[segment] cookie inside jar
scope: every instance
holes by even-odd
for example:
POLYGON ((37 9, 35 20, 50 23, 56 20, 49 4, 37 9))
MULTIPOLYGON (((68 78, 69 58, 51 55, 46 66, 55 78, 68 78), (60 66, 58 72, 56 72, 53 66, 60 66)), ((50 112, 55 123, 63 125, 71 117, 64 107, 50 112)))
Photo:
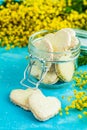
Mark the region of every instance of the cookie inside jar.
POLYGON ((57 31, 50 31, 52 32, 45 30, 46 31, 42 31, 35 33, 32 37, 31 35, 29 46, 29 53, 33 56, 40 60, 40 62, 38 62, 38 60, 34 62, 34 63, 31 70, 31 75, 35 77, 38 81, 41 79, 41 75, 43 78, 42 78, 41 82, 45 84, 54 84, 58 83, 62 81, 63 82, 70 82, 72 79, 77 66, 77 60, 80 53, 80 43, 76 35, 76 33, 73 29, 69 28, 65 28, 57 31), (44 67, 46 68, 46 70, 43 77, 42 73, 44 67), (44 66, 41 63, 41 61, 43 61, 45 62, 44 66))

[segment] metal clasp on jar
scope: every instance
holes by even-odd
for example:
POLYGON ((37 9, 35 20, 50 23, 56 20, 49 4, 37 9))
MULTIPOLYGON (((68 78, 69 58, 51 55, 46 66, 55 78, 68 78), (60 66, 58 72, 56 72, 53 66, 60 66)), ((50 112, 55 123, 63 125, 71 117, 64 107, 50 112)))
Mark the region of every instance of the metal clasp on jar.
POLYGON ((46 65, 46 61, 44 60, 31 55, 30 53, 29 56, 29 63, 26 68, 24 72, 24 78, 20 81, 21 85, 26 86, 24 87, 29 87, 30 85, 29 86, 30 82, 34 87, 38 88, 38 87, 43 79, 44 79, 45 76, 47 71, 48 71, 48 67, 46 65), (33 77, 31 75, 32 69, 34 65, 37 61, 39 63, 41 68, 41 73, 40 71, 39 77, 35 77, 39 79, 35 81, 35 78, 33 81, 33 77), (27 83, 23 83, 26 81, 27 81, 27 83))

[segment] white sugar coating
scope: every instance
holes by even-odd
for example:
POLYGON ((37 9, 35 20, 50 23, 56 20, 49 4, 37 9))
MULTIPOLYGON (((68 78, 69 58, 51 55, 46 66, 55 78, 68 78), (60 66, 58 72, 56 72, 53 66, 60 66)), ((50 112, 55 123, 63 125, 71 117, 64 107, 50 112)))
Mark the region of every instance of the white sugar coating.
POLYGON ((76 34, 74 30, 70 28, 66 28, 62 29, 53 34, 54 33, 51 33, 47 34, 43 37, 49 40, 52 45, 54 53, 55 52, 60 52, 65 51, 77 45, 79 41, 78 40, 76 37, 76 34))
MULTIPOLYGON (((74 30, 70 28, 65 28, 63 29, 62 29, 58 31, 55 33, 49 33, 44 36, 42 40, 38 41, 34 44, 38 49, 43 50, 49 52, 59 52, 65 51, 77 45, 79 41, 78 40, 76 36, 76 34, 74 30)), ((51 53, 51 57, 52 57, 52 53, 51 53)))
POLYGON ((63 28, 65 29, 60 29, 68 32, 69 32, 69 33, 71 36, 72 38, 74 35, 74 38, 76 34, 74 30, 70 28, 63 28))
POLYGON ((48 52, 53 52, 53 49, 51 44, 49 40, 50 39, 44 38, 43 39, 39 41, 38 39, 38 41, 34 43, 34 46, 38 48, 40 50, 48 52))
POLYGON ((61 52, 67 49, 68 49, 68 48, 70 45, 71 41, 71 37, 69 33, 70 32, 68 32, 64 30, 60 30, 56 32, 54 38, 55 39, 54 46, 53 47, 56 52, 59 51, 57 52, 61 52))
MULTIPOLYGON (((38 57, 41 58, 49 60, 52 60, 53 58, 53 54, 48 52, 53 52, 53 49, 51 44, 49 40, 45 38, 42 39, 37 41, 34 43, 34 46, 41 51, 38 51, 38 57), (42 52, 45 51, 44 53, 42 52)), ((31 71, 31 75, 35 76, 37 79, 40 79, 41 74, 42 70, 42 65, 39 61, 35 61, 35 63, 32 67, 31 71)), ((46 74, 47 72, 50 68, 51 66, 51 62, 48 62, 46 65, 47 67, 46 74)))
POLYGON ((54 38, 54 34, 53 33, 49 33, 45 35, 44 38, 49 40, 52 45, 52 48, 55 41, 54 38))
POLYGON ((53 48, 51 42, 49 41, 49 39, 46 38, 42 38, 42 39, 35 42, 34 45, 39 51, 38 51, 38 56, 39 58, 43 58, 48 60, 52 60, 53 59, 53 54, 51 52, 53 52, 53 48), (50 53, 49 53, 50 52, 50 53))
POLYGON ((70 28, 66 28, 62 29, 62 30, 66 31, 70 34, 71 38, 70 48, 74 48, 79 42, 79 41, 76 36, 76 34, 74 30, 70 28))
POLYGON ((47 34, 44 36, 44 38, 49 40, 53 48, 54 53, 56 49, 55 36, 55 34, 51 33, 47 34))
POLYGON ((51 67, 47 73, 46 74, 42 82, 43 82, 47 84, 52 84, 56 83, 59 79, 55 71, 55 65, 53 65, 55 64, 51 65, 51 67))
POLYGON ((29 88, 25 90, 21 89, 16 89, 11 91, 10 96, 10 100, 15 104, 25 109, 26 110, 30 110, 29 107, 28 102, 28 98, 34 91, 38 91, 39 94, 40 90, 38 89, 34 90, 36 89, 34 89, 29 88))
POLYGON ((44 121, 49 119, 56 115, 57 113, 58 115, 58 113, 61 108, 61 102, 55 97, 47 97, 45 96, 41 93, 36 92, 32 94, 29 98, 29 104, 31 112, 32 112, 36 119, 41 120, 39 121, 44 121))
MULTIPOLYGON (((74 73, 74 65, 73 61, 69 61, 71 62, 66 62, 58 64, 55 65, 56 72, 60 79, 61 79, 66 82, 72 81, 71 80, 74 73)), ((68 58, 69 57, 63 56, 59 59, 62 60, 67 60, 68 58)))

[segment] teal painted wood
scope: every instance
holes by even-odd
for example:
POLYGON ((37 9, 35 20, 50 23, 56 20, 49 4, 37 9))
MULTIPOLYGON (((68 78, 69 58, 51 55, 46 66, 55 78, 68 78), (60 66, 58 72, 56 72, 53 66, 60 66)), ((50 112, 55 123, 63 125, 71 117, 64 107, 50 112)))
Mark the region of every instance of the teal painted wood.
MULTIPOLYGON (((40 130, 81 130, 87 130, 87 117, 81 118, 83 119, 78 119, 78 114, 80 114, 80 111, 74 110, 71 111, 69 115, 66 115, 64 112, 63 116, 58 115, 51 119, 45 122, 40 122, 36 120, 33 116, 31 112, 23 110, 23 109, 15 105, 10 101, 9 96, 11 90, 19 88, 26 89, 26 88, 20 85, 20 81, 23 77, 23 73, 25 68, 26 67, 28 62, 25 58, 26 54, 27 56, 28 54, 27 48, 17 48, 7 51, 3 48, 0 48, 0 130, 33 130, 31 129, 40 130)), ((62 103, 62 107, 64 108, 69 102, 65 98, 64 101, 61 97, 64 95, 67 98, 70 94, 70 96, 73 95, 72 89, 73 91, 72 83, 72 81, 70 84, 66 85, 58 89, 47 89, 43 87, 40 87, 40 88, 45 95, 48 96, 54 96, 60 99, 62 103)), ((87 65, 79 68, 80 71, 80 69, 85 70, 87 71, 87 65)))

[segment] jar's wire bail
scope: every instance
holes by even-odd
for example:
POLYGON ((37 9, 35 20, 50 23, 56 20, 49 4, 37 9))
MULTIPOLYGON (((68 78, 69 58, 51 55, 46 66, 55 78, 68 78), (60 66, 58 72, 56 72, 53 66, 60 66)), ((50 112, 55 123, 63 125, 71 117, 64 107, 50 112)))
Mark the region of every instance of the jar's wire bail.
POLYGON ((24 76, 22 80, 20 82, 21 85, 26 87, 30 87, 30 85, 28 85, 29 83, 33 85, 34 87, 38 88, 38 87, 43 79, 44 79, 45 76, 47 71, 46 62, 44 60, 40 59, 36 58, 38 57, 33 57, 30 53, 29 58, 29 62, 25 70, 24 71, 24 76), (42 65, 42 69, 41 73, 40 78, 36 83, 30 79, 31 71, 32 67, 36 60, 38 60, 42 65), (23 83, 27 80, 28 83, 23 83))

